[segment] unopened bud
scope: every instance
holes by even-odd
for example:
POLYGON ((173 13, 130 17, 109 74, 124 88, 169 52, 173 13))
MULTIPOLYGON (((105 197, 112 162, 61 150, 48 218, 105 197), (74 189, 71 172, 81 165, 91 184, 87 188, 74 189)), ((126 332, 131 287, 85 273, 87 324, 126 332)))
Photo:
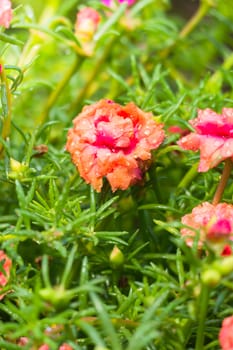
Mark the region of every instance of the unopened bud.
POLYGON ((217 260, 219 261, 215 263, 217 268, 221 275, 227 275, 233 272, 233 256, 229 256, 227 257, 221 259, 223 260, 217 260))
POLYGON ((206 270, 202 273, 201 278, 202 282, 207 285, 211 287, 213 287, 217 285, 220 281, 221 277, 220 273, 215 269, 211 268, 211 269, 206 270))
POLYGON ((100 16, 98 12, 94 9, 90 7, 84 7, 86 8, 82 8, 77 14, 77 17, 75 25, 75 34, 78 40, 81 45, 83 50, 86 55, 91 55, 94 48, 93 38, 95 33, 96 33, 98 25, 100 21, 100 16))
POLYGON ((120 249, 116 246, 115 245, 112 251, 111 251, 109 259, 110 259, 111 264, 113 268, 117 268, 123 265, 124 261, 124 256, 120 249))

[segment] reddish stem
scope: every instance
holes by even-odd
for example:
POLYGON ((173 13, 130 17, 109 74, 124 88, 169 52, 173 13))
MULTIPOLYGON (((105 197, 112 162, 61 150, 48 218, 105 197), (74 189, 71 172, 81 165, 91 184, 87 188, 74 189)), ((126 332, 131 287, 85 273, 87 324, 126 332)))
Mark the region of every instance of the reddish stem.
POLYGON ((229 157, 227 160, 226 158, 225 164, 221 178, 215 193, 212 203, 213 205, 217 205, 220 201, 230 175, 233 165, 233 163, 231 159, 229 157))

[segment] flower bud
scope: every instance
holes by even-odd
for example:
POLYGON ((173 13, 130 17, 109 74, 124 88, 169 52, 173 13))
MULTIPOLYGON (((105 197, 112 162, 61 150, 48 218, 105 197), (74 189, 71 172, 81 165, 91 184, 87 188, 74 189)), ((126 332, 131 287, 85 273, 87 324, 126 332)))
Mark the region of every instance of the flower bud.
POLYGON ((213 287, 217 285, 220 281, 221 277, 220 273, 215 269, 211 268, 209 269, 204 271, 201 276, 201 279, 203 283, 211 287, 213 287))
POLYGON ((124 261, 124 256, 120 249, 116 246, 115 245, 112 251, 111 251, 109 259, 110 259, 110 262, 113 268, 117 268, 123 265, 124 261))
POLYGON ((39 291, 39 294, 41 298, 45 301, 50 303, 56 307, 57 306, 61 306, 65 305, 69 297, 66 290, 63 287, 59 286, 56 288, 44 288, 39 291))
POLYGON ((216 269, 220 272, 221 275, 227 275, 233 272, 233 256, 229 256, 224 258, 221 260, 217 260, 219 261, 215 262, 216 269))
POLYGON ((13 12, 11 6, 11 1, 7 0, 1 0, 0 3, 0 26, 4 27, 5 28, 9 28, 11 20, 12 20, 12 16, 13 12))
POLYGON ((100 16, 97 11, 92 8, 88 7, 86 7, 82 9, 77 13, 77 17, 75 25, 75 34, 82 47, 83 50, 86 55, 91 55, 94 47, 93 46, 93 38, 96 31, 99 23, 100 21, 100 16))

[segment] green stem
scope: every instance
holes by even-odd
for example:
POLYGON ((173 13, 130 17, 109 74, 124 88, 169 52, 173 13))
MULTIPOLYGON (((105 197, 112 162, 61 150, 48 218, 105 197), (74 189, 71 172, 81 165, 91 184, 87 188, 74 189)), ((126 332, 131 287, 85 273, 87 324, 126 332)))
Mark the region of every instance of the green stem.
POLYGON ((86 80, 85 84, 80 91, 77 97, 71 106, 71 111, 75 110, 77 114, 81 109, 80 107, 84 99, 88 94, 90 90, 90 88, 93 82, 95 83, 97 75, 100 73, 103 67, 105 61, 111 51, 113 46, 115 42, 118 37, 113 36, 106 45, 105 49, 100 57, 96 60, 95 64, 92 68, 89 75, 86 80))
POLYGON ((217 205, 220 201, 226 186, 232 170, 233 164, 232 160, 229 157, 227 160, 226 158, 225 164, 221 178, 215 193, 212 203, 213 205, 217 205))
MULTIPOLYGON (((197 10, 193 16, 191 18, 185 25, 178 35, 178 39, 183 39, 185 38, 195 29, 202 19, 206 14, 211 6, 211 4, 206 1, 202 1, 199 6, 197 10)), ((177 43, 179 41, 177 40, 170 46, 166 48, 160 52, 160 57, 163 59, 167 58, 171 51, 177 43)))
POLYGON ((82 64, 86 57, 80 57, 76 55, 75 60, 71 67, 70 68, 66 73, 63 78, 56 87, 55 89, 50 95, 47 101, 41 114, 38 119, 39 123, 42 124, 47 120, 49 113, 50 110, 59 97, 62 92, 69 81, 82 65, 82 64))
MULTIPOLYGON (((1 89, 1 93, 2 113, 2 122, 1 135, 2 139, 5 139, 10 134, 11 120, 12 107, 11 98, 11 94, 7 79, 6 72, 5 74, 4 64, 2 60, 0 60, 0 73, 1 89)), ((3 146, 1 142, 0 147, 0 155, 1 157, 3 150, 3 146)))
POLYGON ((204 284, 202 284, 201 289, 201 293, 200 293, 198 305, 197 310, 197 323, 198 321, 197 334, 195 348, 195 350, 203 350, 204 348, 204 338, 205 324, 208 307, 209 298, 210 290, 209 292, 209 287, 204 284))
POLYGON ((189 170, 185 175, 178 185, 177 187, 178 189, 187 188, 191 182, 195 177, 197 175, 198 163, 195 163, 189 170))
POLYGON ((90 211, 92 216, 91 217, 90 221, 91 231, 94 232, 95 224, 96 216, 95 218, 96 210, 96 197, 95 192, 92 186, 90 186, 90 211))
POLYGON ((205 1, 202 1, 199 6, 196 12, 186 24, 179 34, 179 38, 183 39, 184 38, 188 36, 197 26, 202 19, 207 13, 209 9, 211 6, 211 4, 205 1))

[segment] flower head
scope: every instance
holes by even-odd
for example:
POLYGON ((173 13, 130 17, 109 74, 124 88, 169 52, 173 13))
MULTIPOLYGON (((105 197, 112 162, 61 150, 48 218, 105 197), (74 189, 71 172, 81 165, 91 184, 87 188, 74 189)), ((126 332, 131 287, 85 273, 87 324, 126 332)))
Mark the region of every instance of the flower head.
POLYGON ((211 109, 199 110, 198 113, 198 117, 190 121, 190 123, 196 131, 190 133, 179 140, 178 144, 183 148, 187 150, 191 150, 195 151, 200 150, 200 158, 199 171, 204 172, 214 167, 224 160, 230 157, 233 161, 233 108, 223 108, 222 114, 218 114, 211 109))
POLYGON ((204 202, 193 209, 192 212, 182 217, 182 224, 188 226, 188 228, 181 228, 181 234, 184 238, 188 246, 192 246, 192 245, 198 230, 199 238, 198 245, 200 249, 206 240, 210 243, 216 243, 223 244, 222 251, 226 245, 226 241, 233 238, 233 205, 225 203, 220 203, 216 205, 213 205, 207 202, 204 202))
POLYGON ((221 329, 219 335, 219 340, 222 350, 232 350, 233 348, 233 316, 229 316, 231 317, 228 317, 223 320, 221 329))
POLYGON ((0 26, 3 26, 5 28, 9 28, 11 20, 12 20, 12 11, 11 2, 8 0, 0 0, 0 26))
MULTIPOLYGON (((2 286, 3 288, 8 282, 10 274, 10 270, 12 265, 12 262, 10 258, 6 255, 4 251, 0 250, 0 262, 1 266, 0 275, 0 291, 2 286)), ((0 301, 4 296, 6 294, 0 294, 0 301)))
POLYGON ((120 189, 124 190, 142 178, 143 169, 146 165, 145 162, 151 159, 151 150, 155 149, 162 143, 164 136, 163 125, 155 121, 152 114, 144 112, 131 102, 124 107, 112 101, 103 99, 92 105, 84 107, 81 113, 73 121, 74 127, 69 130, 66 148, 71 154, 73 162, 79 170, 81 176, 99 192, 103 184, 103 177, 107 178, 113 191, 120 189))

